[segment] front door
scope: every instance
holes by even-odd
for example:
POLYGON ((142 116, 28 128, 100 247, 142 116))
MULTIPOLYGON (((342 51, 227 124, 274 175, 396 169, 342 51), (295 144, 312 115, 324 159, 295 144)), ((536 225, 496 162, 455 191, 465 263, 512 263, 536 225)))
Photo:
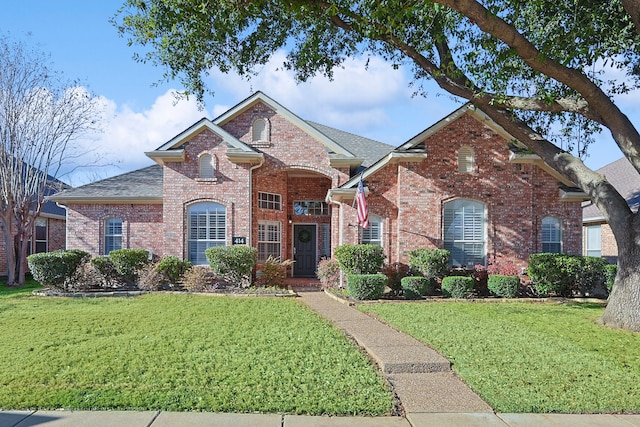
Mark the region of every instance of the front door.
POLYGON ((293 272, 295 277, 314 277, 316 272, 316 225, 294 225, 294 260, 295 260, 293 272))

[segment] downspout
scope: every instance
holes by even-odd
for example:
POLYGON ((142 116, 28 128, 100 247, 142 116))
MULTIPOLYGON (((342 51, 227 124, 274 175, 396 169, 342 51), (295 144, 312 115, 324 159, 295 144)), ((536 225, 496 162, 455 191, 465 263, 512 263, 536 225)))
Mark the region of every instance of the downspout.
POLYGON ((258 168, 262 166, 266 162, 263 156, 257 165, 253 166, 249 169, 249 225, 248 246, 252 248, 252 232, 253 228, 252 215, 253 200, 252 187, 252 181, 253 171, 258 168))
POLYGON ((68 213, 67 206, 59 203, 60 202, 56 202, 56 206, 57 206, 65 210, 65 249, 67 249, 68 242, 69 240, 68 221, 68 213))

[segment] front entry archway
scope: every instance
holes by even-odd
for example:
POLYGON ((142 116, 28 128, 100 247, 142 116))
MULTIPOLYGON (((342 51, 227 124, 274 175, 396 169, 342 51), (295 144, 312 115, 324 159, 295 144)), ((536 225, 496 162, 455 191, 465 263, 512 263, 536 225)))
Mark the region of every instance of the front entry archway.
POLYGON ((315 277, 317 264, 317 226, 314 224, 294 224, 293 230, 294 236, 293 247, 295 264, 294 262, 293 275, 296 277, 315 277))

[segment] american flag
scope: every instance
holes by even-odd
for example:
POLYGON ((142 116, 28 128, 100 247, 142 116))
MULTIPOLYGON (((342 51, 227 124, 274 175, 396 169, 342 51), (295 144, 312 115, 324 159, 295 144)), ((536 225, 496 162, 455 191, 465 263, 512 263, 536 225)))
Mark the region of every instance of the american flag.
POLYGON ((368 210, 367 204, 365 196, 364 187, 362 176, 360 176, 360 180, 358 185, 356 194, 357 212, 357 221, 359 225, 366 229, 369 227, 368 210))

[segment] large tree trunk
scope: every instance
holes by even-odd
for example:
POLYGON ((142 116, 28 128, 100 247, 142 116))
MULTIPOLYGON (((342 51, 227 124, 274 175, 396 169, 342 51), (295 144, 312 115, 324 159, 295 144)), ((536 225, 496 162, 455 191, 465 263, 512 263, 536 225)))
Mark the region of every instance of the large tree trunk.
POLYGON ((12 230, 12 218, 11 211, 4 212, 0 220, 2 231, 2 235, 4 239, 5 245, 7 276, 7 285, 15 285, 16 279, 15 258, 15 248, 12 230))
POLYGON ((616 235, 618 247, 618 267, 614 285, 602 319, 602 323, 614 327, 640 332, 640 242, 636 234, 631 229, 627 229, 627 233, 623 235, 616 235))

